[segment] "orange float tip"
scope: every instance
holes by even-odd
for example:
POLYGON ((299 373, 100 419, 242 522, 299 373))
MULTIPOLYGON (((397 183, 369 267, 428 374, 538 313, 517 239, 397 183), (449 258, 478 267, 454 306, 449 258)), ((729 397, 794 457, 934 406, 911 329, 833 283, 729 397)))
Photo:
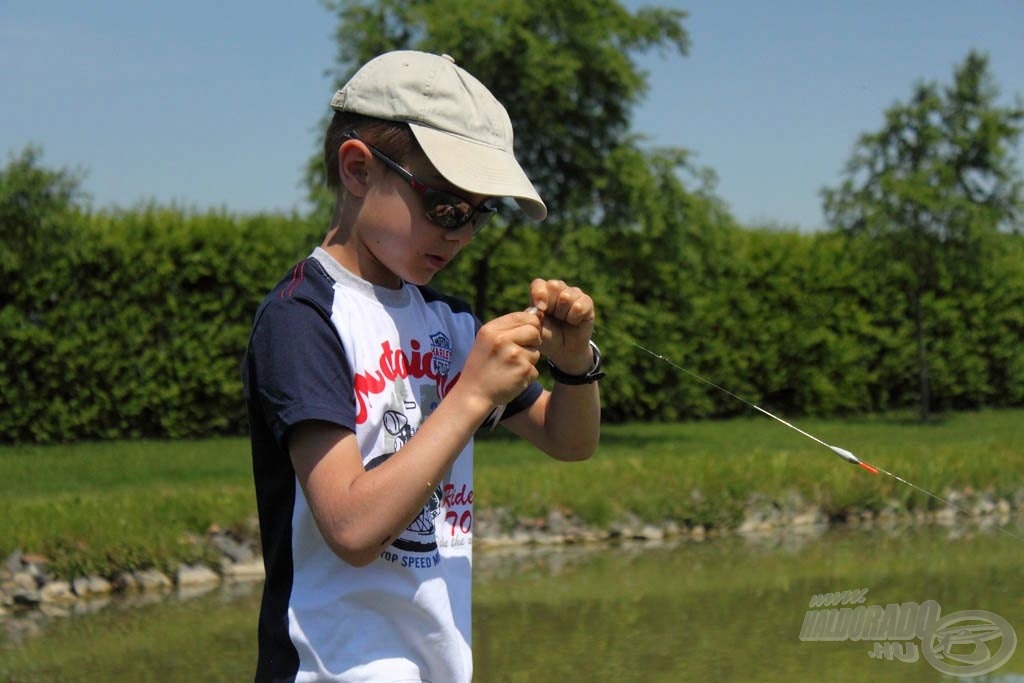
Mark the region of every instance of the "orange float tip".
POLYGON ((879 473, 878 469, 860 460, 857 464, 864 469, 876 475, 879 473))

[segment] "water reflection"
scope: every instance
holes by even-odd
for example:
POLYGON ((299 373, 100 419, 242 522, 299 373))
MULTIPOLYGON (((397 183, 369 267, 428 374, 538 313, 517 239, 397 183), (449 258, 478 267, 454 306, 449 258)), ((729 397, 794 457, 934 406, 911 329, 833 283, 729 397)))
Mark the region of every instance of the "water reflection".
MULTIPOLYGON (((592 681, 956 681, 921 658, 908 662, 884 655, 871 657, 876 641, 800 640, 812 596, 867 588, 863 605, 937 602, 943 614, 979 609, 999 615, 1024 636, 1024 603, 1019 570, 1024 544, 1005 534, 966 530, 898 528, 810 534, 719 538, 710 541, 518 550, 478 550, 476 559, 474 648, 478 681, 486 683, 592 681)), ((74 615, 37 625, 37 633, 0 636, 0 681, 251 681, 258 589, 238 597, 219 589, 202 597, 131 609, 107 608, 94 615, 74 615)), ((1017 653, 990 675, 967 680, 1024 681, 1024 655, 1017 653)))

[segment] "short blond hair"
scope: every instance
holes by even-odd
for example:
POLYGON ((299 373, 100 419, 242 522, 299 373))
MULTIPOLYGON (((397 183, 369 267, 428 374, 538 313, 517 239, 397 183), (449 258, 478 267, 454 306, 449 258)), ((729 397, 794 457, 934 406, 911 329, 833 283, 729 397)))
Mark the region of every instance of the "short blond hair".
POLYGON ((359 137, 399 163, 405 163, 412 155, 422 152, 407 123, 369 117, 349 112, 335 112, 326 132, 324 144, 324 158, 327 186, 336 192, 340 189, 339 148, 353 130, 358 133, 359 137))

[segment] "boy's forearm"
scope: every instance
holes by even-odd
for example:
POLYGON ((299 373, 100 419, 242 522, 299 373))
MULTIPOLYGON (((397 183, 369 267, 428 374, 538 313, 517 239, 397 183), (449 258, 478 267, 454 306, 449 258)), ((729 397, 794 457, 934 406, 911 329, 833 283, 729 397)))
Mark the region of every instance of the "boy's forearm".
POLYGON ((585 460, 593 455, 597 448, 600 436, 600 392, 598 383, 573 386, 556 383, 552 389, 546 410, 545 421, 545 434, 550 445, 548 454, 557 459, 571 461, 585 460))
POLYGON ((390 458, 379 466, 362 473, 352 481, 346 496, 348 500, 348 528, 342 544, 348 556, 342 558, 355 564, 365 564, 372 560, 405 529, 418 514, 487 415, 491 407, 450 395, 438 407, 406 444, 390 458))

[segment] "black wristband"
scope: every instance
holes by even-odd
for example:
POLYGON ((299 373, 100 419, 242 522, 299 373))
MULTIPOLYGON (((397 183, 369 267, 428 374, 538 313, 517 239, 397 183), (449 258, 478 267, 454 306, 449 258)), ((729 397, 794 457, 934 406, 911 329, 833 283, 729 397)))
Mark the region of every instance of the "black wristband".
POLYGON ((586 374, 574 375, 566 373, 561 370, 548 359, 548 364, 550 373, 555 382, 565 385, 576 386, 594 383, 604 377, 605 373, 601 371, 602 361, 602 356, 600 351, 596 344, 591 340, 589 343, 593 353, 593 366, 586 374))

